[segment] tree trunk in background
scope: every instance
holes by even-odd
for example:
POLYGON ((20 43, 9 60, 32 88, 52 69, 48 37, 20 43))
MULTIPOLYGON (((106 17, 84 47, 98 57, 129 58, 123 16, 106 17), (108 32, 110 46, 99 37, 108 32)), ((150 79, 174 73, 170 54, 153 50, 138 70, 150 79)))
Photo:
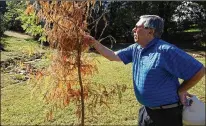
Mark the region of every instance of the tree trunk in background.
POLYGON ((169 22, 168 24, 169 19, 168 21, 169 17, 168 16, 170 15, 168 15, 170 8, 169 3, 166 3, 162 1, 162 2, 159 3, 159 16, 163 18, 165 22, 164 27, 164 32, 162 36, 163 39, 167 41, 168 39, 168 26, 169 22))

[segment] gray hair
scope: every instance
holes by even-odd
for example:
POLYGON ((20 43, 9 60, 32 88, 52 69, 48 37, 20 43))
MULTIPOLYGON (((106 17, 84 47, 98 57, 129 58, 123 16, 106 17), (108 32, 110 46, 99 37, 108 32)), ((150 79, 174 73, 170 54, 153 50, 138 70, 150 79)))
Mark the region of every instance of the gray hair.
POLYGON ((160 17, 156 15, 142 15, 141 17, 140 15, 140 20, 144 20, 144 26, 145 28, 149 28, 154 29, 154 37, 159 38, 161 38, 161 36, 164 30, 164 20, 160 17))

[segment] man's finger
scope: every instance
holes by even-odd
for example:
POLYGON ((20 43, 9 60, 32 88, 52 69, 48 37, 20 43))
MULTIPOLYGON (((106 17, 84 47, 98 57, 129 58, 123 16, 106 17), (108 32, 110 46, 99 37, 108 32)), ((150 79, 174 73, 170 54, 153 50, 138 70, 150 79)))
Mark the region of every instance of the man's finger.
POLYGON ((191 106, 193 102, 194 101, 190 99, 189 102, 189 106, 191 106))

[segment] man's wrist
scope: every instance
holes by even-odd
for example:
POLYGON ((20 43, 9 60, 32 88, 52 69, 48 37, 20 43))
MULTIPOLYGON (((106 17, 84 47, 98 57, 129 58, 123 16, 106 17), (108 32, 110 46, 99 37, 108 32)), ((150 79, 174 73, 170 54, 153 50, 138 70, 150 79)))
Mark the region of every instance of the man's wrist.
POLYGON ((178 89, 178 94, 180 94, 184 92, 180 86, 178 89))

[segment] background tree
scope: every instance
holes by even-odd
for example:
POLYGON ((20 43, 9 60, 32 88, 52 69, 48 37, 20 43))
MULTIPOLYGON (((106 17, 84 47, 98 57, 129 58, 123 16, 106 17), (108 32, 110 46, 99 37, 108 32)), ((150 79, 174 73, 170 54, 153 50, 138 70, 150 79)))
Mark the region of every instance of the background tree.
POLYGON ((26 2, 22 1, 6 1, 6 6, 7 4, 6 10, 7 10, 5 14, 4 14, 7 19, 8 23, 7 21, 7 26, 9 30, 19 31, 20 32, 24 32, 24 31, 21 26, 21 24, 22 24, 20 20, 16 19, 16 18, 20 16, 22 12, 26 9, 26 2))
POLYGON ((43 29, 44 23, 43 21, 38 21, 38 17, 36 16, 35 12, 28 12, 32 9, 30 8, 29 7, 25 13, 24 10, 20 10, 22 11, 21 13, 16 19, 20 20, 22 25, 20 26, 24 29, 22 30, 25 30, 25 33, 27 33, 32 36, 37 40, 41 42, 42 44, 46 44, 46 36, 43 29))
POLYGON ((6 19, 4 15, 4 14, 6 11, 6 2, 4 1, 0 1, 0 20, 1 18, 0 23, 0 39, 2 37, 3 33, 6 29, 6 19))
POLYGON ((2 46, 1 39, 3 35, 4 31, 6 31, 7 27, 6 28, 7 21, 4 15, 4 14, 6 11, 6 2, 4 1, 0 1, 0 51, 4 51, 3 44, 2 46))
POLYGON ((0 12, 0 39, 3 35, 4 31, 6 31, 7 27, 6 26, 6 19, 4 15, 0 12))
MULTIPOLYGON (((121 1, 119 2, 115 1, 113 2, 108 2, 107 8, 109 12, 107 15, 109 23, 108 27, 107 34, 111 34, 117 41, 117 43, 133 43, 134 41, 132 35, 132 30, 135 24, 139 19, 140 15, 151 14, 158 15, 163 18, 165 19, 165 23, 164 32, 162 36, 163 39, 177 45, 188 45, 185 43, 189 43, 190 47, 190 48, 194 48, 193 43, 195 43, 197 39, 195 38, 204 38, 203 35, 197 35, 200 33, 196 33, 192 32, 186 34, 184 30, 193 28, 190 26, 199 26, 194 28, 199 29, 204 29, 205 24, 204 26, 205 19, 203 15, 205 15, 205 10, 204 8, 205 2, 191 2, 190 6, 183 4, 188 2, 174 1, 163 1, 165 2, 158 1, 152 2, 154 1, 121 1), (177 20, 174 20, 174 19, 175 14, 178 19, 185 17, 189 17, 185 20, 182 20, 180 25, 177 20), (186 10, 183 8, 189 8, 187 7, 191 8, 186 10), (190 20, 195 20, 195 22, 193 21, 191 22, 190 20), (191 15, 190 13, 195 13, 191 15), (182 6, 182 8, 179 7, 182 6), (199 15, 198 17, 196 16, 199 15)), ((105 40, 104 43, 108 43, 105 40)))
POLYGON ((172 20, 174 21, 177 27, 175 28, 176 32, 173 33, 172 37, 176 36, 177 41, 179 41, 181 37, 181 43, 180 41, 179 44, 186 44, 191 48, 198 48, 203 46, 204 44, 205 46, 206 39, 204 34, 206 15, 204 5, 205 2, 189 2, 183 1, 175 10, 175 11, 173 14, 172 20))
MULTIPOLYGON (((165 2, 157 1, 111 1, 113 2, 107 1, 97 1, 91 13, 91 16, 88 22, 91 23, 88 27, 88 32, 97 39, 101 37, 103 38, 109 35, 116 39, 118 43, 134 43, 133 37, 132 30, 135 24, 138 20, 141 15, 148 14, 154 14, 159 16, 165 19, 165 24, 164 33, 162 37, 163 39, 175 44, 182 44, 180 39, 184 37, 183 42, 184 45, 188 40, 191 46, 198 41, 204 41, 204 32, 200 33, 185 33, 184 29, 185 30, 193 28, 200 29, 200 31, 204 31, 205 27, 205 17, 205 1, 186 2, 176 1, 163 1, 165 2), (98 20, 98 23, 92 23, 94 20, 98 20), (178 40, 174 40, 174 36, 177 36, 178 40), (187 18, 183 20, 180 18, 184 18, 187 17, 187 18), (104 16, 100 18, 101 15, 105 15, 104 16), (174 21, 174 16, 176 18, 174 21)), ((34 16, 24 16, 21 14, 20 18, 18 18, 21 22, 24 28, 26 28, 26 32, 30 33, 38 38, 42 36, 42 30, 39 25, 43 26, 43 21, 39 24, 32 23, 28 21, 34 21, 34 16), (27 26, 31 25, 31 27, 27 27, 27 26)), ((20 3, 17 4, 17 6, 13 6, 18 2, 12 1, 7 3, 9 8, 10 17, 15 17, 15 15, 19 15, 20 3)), ((101 42, 106 45, 111 44, 109 39, 105 39, 101 42)), ((37 4, 34 8, 38 8, 37 4)), ((44 36, 41 40, 45 40, 44 36)), ((13 18, 10 22, 13 22, 13 18)))
POLYGON ((174 23, 171 19, 173 13, 175 9, 181 2, 161 2, 143 1, 121 2, 123 1, 119 2, 111 2, 108 6, 110 7, 108 7, 110 11, 110 22, 109 27, 110 25, 110 31, 112 34, 112 36, 116 37, 118 41, 116 42, 133 42, 132 31, 133 28, 135 24, 139 19, 139 18, 141 15, 150 14, 158 15, 163 18, 165 19, 165 27, 164 31, 163 38, 167 40, 168 38, 168 30, 173 28, 174 24, 174 23))

